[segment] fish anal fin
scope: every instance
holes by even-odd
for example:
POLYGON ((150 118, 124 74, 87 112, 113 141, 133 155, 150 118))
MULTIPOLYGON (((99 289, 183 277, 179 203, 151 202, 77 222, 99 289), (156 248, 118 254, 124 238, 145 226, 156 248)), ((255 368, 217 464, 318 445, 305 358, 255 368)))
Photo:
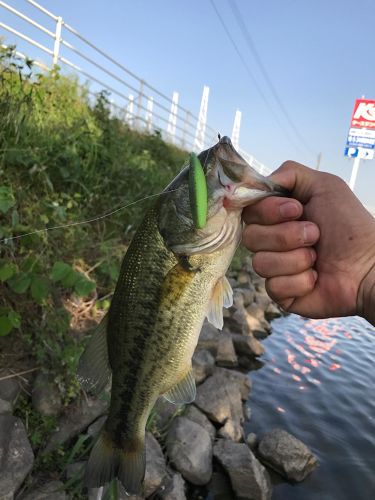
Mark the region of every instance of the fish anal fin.
POLYGON ((185 404, 190 403, 194 401, 196 396, 196 388, 194 376, 191 367, 187 374, 182 380, 165 393, 162 395, 170 402, 176 404, 185 404))
POLYGON ((90 488, 99 487, 108 483, 114 478, 118 478, 125 489, 127 494, 140 494, 142 491, 142 483, 145 473, 145 454, 144 437, 135 439, 125 443, 123 447, 118 447, 112 439, 110 434, 104 429, 101 433, 92 450, 86 468, 84 480, 85 485, 90 488))
POLYGON ((107 336, 107 316, 105 316, 94 331, 83 353, 80 358, 77 373, 78 379, 83 389, 94 394, 98 394, 104 389, 110 378, 111 374, 111 370, 108 357, 107 336))
POLYGON ((227 278, 225 276, 219 279, 214 288, 208 310, 207 314, 207 318, 210 323, 217 328, 221 330, 223 327, 223 307, 228 308, 233 305, 233 292, 230 284, 227 278))

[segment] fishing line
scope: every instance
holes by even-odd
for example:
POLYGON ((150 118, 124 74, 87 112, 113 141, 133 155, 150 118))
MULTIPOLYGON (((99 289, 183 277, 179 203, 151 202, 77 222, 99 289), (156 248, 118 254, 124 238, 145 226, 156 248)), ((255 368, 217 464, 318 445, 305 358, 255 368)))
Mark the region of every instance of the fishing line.
POLYGON ((71 227, 80 225, 87 224, 100 220, 104 219, 113 215, 118 212, 138 203, 154 197, 173 192, 178 191, 181 187, 165 192, 164 191, 141 198, 130 203, 120 207, 106 214, 101 215, 93 218, 69 223, 55 226, 48 228, 39 229, 34 231, 15 236, 10 237, 0 240, 0 243, 4 243, 6 244, 10 241, 23 238, 24 237, 44 232, 71 227))

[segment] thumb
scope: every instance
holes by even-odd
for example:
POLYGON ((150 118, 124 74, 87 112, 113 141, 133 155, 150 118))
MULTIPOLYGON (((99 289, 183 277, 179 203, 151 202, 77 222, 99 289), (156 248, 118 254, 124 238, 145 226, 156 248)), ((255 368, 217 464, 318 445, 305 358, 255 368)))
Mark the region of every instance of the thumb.
POLYGON ((276 170, 269 177, 275 182, 286 188, 291 192, 291 196, 303 203, 307 203, 312 196, 313 195, 314 187, 318 179, 319 173, 312 169, 294 161, 286 161, 276 170))

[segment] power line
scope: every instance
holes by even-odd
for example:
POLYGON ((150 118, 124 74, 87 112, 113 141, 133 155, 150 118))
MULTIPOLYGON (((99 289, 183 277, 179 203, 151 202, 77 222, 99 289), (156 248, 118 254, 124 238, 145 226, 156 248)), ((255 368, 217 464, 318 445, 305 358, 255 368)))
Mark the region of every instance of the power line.
POLYGON ((236 3, 236 0, 228 0, 229 5, 238 24, 241 30, 246 42, 258 65, 264 78, 266 81, 274 98, 286 120, 301 142, 310 153, 315 155, 315 152, 310 147, 302 136, 292 120, 281 99, 277 92, 256 48, 255 44, 251 36, 247 27, 244 22, 239 9, 236 3))
POLYGON ((238 46, 232 36, 215 4, 213 0, 209 0, 225 32, 236 52, 254 85, 261 97, 267 107, 273 116, 275 120, 284 134, 288 139, 291 144, 297 149, 299 149, 299 147, 284 126, 280 121, 273 108, 259 85, 246 61, 241 52, 238 46))

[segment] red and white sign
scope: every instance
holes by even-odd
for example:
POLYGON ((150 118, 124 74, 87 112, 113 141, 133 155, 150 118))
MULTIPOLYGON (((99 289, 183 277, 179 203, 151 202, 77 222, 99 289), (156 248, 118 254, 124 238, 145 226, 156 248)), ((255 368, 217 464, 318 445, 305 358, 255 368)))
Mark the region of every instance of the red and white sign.
POLYGON ((375 129, 375 100, 361 99, 357 99, 354 108, 351 121, 351 128, 360 128, 375 129))

